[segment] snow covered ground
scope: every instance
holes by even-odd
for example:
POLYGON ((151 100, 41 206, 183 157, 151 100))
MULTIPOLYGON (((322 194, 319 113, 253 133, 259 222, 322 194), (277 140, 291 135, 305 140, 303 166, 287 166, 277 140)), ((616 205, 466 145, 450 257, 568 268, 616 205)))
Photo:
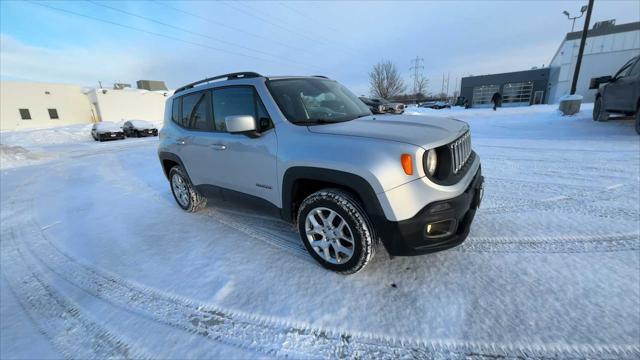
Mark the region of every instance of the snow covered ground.
POLYGON ((459 247, 432 255, 390 259, 383 252, 361 273, 346 277, 328 272, 312 262, 289 224, 227 203, 213 202, 201 213, 185 214, 174 202, 157 160, 155 138, 96 143, 80 130, 66 129, 0 134, 2 171, 0 184, 1 256, 0 358, 113 357, 192 358, 237 358, 287 356, 298 358, 460 358, 511 357, 640 358, 640 138, 634 133, 632 121, 592 122, 588 103, 576 117, 562 117, 553 105, 505 109, 434 110, 410 108, 408 112, 460 118, 471 123, 474 147, 481 157, 487 191, 468 240, 459 247))

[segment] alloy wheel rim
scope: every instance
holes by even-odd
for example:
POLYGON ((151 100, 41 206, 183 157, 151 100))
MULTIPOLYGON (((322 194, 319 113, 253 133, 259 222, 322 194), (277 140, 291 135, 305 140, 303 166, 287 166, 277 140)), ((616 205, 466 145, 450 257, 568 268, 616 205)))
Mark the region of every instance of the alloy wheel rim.
POLYGON ((172 189, 176 198, 181 206, 187 207, 189 203, 189 193, 186 182, 180 175, 174 174, 172 177, 172 189))
POLYGON ((307 215, 305 222, 305 228, 306 238, 309 244, 322 259, 333 264, 343 264, 349 261, 353 256, 355 245, 353 233, 345 219, 333 210, 323 207, 319 207, 311 210, 307 215))

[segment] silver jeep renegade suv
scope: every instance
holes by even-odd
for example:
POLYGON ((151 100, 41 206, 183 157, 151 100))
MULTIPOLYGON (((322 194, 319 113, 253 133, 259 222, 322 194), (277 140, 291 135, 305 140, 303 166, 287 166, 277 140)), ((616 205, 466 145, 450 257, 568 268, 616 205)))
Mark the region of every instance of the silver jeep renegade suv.
POLYGON ((372 115, 367 106, 341 84, 323 77, 267 77, 254 73, 244 72, 209 78, 179 88, 167 101, 164 126, 160 134, 159 157, 177 204, 187 211, 194 212, 204 207, 207 198, 214 197, 235 201, 246 200, 263 205, 287 221, 296 223, 302 241, 309 252, 323 267, 346 274, 358 272, 370 261, 380 241, 391 256, 422 254, 446 249, 460 244, 468 235, 471 223, 482 198, 483 186, 479 158, 472 149, 468 124, 457 120, 419 116, 372 115))

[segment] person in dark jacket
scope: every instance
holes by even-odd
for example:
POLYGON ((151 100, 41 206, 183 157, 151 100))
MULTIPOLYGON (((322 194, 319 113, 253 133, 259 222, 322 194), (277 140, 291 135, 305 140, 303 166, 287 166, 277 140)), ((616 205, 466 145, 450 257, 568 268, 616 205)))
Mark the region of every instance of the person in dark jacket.
POLYGON ((493 103, 494 104, 493 109, 495 112, 497 107, 501 107, 502 100, 502 96, 499 92, 495 92, 497 93, 494 93, 491 99, 491 100, 493 103))

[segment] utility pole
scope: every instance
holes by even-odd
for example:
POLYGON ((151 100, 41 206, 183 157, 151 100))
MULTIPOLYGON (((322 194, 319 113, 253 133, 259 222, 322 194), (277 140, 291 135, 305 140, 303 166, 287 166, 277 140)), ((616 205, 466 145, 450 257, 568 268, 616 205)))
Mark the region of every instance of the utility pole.
POLYGON ((587 12, 584 24, 578 55, 575 68, 573 79, 571 87, 570 95, 574 95, 576 91, 578 78, 579 76, 583 54, 590 22, 592 12, 593 8, 594 0, 589 0, 588 5, 587 12))
POLYGON ((443 72, 442 84, 441 91, 439 97, 440 99, 438 100, 441 100, 441 97, 444 92, 445 88, 445 76, 443 72))
POLYGON ((410 71, 412 71, 413 84, 413 93, 416 97, 420 89, 418 89, 418 84, 422 79, 422 70, 424 70, 424 59, 416 56, 416 58, 411 60, 412 67, 410 65, 410 71))
POLYGON ((446 90, 446 97, 448 100, 449 94, 449 89, 450 77, 450 73, 449 71, 447 75, 446 90))

